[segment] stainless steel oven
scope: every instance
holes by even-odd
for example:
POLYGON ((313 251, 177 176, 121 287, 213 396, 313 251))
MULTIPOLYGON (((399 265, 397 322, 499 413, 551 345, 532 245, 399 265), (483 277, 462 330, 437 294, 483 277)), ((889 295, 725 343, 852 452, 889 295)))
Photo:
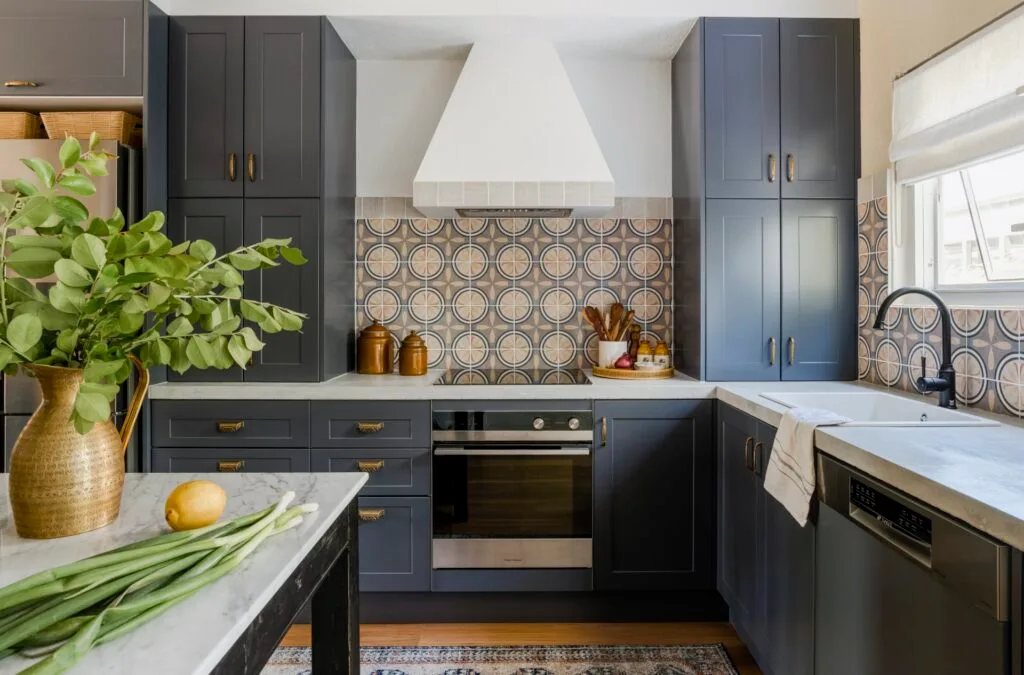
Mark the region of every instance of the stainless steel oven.
POLYGON ((479 409, 435 409, 433 416, 433 568, 445 569, 592 568, 593 411, 580 408, 559 409, 559 402, 552 402, 554 410, 525 409, 521 404, 510 410, 496 406, 479 409))

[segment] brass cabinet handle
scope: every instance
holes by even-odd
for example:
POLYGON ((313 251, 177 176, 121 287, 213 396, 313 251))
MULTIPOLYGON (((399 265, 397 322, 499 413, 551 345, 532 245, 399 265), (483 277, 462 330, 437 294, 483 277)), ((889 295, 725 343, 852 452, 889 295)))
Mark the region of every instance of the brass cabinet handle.
POLYGON ((357 422, 356 427, 357 431, 364 434, 377 433, 384 429, 384 422, 357 422))
POLYGON ((35 82, 30 81, 14 80, 9 81, 4 81, 4 87, 11 88, 35 88, 39 86, 39 84, 35 82))
POLYGON ((795 176, 796 162, 794 154, 790 153, 791 154, 787 154, 787 182, 795 182, 795 176))
POLYGON ((769 365, 774 366, 776 361, 777 355, 777 345, 776 338, 772 336, 769 341, 769 365))
POLYGON ((244 466, 244 460, 229 460, 225 461, 217 461, 217 472, 239 472, 244 466))
POLYGON ((247 168, 248 178, 250 182, 255 182, 256 179, 255 174, 255 166, 256 158, 254 153, 247 153, 247 168))
POLYGON ((744 442, 744 467, 748 470, 752 470, 752 462, 750 458, 750 454, 752 446, 753 438, 751 437, 747 437, 744 442))
POLYGON ((763 469, 763 452, 764 446, 763 441, 758 440, 753 447, 752 460, 752 470, 756 475, 761 476, 763 469))
POLYGON ((360 508, 358 511, 358 516, 360 520, 368 522, 381 520, 385 514, 385 508, 376 508, 372 509, 368 508, 360 508))
POLYGON ((377 460, 373 461, 365 460, 358 460, 356 464, 358 471, 363 472, 372 473, 381 470, 384 466, 384 460, 377 460))
POLYGON ((217 422, 216 426, 218 433, 234 433, 244 429, 244 421, 240 420, 238 421, 223 421, 217 422))
POLYGON ((795 363, 796 353, 796 339, 792 336, 788 338, 788 363, 791 367, 795 363))
POLYGON ((601 421, 601 447, 606 447, 607 443, 607 418, 602 416, 601 421))
POLYGON ((768 179, 770 183, 774 183, 776 179, 777 167, 777 163, 775 155, 771 152, 768 157, 768 179))
POLYGON ((236 179, 236 164, 237 158, 236 154, 232 152, 233 153, 229 153, 228 160, 228 173, 229 181, 234 182, 236 179))

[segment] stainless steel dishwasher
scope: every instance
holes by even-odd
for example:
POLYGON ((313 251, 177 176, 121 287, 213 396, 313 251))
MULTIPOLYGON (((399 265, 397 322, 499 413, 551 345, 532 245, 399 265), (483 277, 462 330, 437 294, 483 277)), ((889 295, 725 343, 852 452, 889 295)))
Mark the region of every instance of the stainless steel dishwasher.
POLYGON ((822 492, 816 536, 815 671, 820 675, 1005 675, 1010 672, 1010 551, 1009 547, 831 458, 821 456, 819 479, 822 492))

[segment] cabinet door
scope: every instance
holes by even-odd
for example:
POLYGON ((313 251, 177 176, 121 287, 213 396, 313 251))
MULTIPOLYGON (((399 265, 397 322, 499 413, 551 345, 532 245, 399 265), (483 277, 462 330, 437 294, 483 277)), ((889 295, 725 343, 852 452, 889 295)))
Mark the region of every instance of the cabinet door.
POLYGON ((596 403, 599 421, 594 453, 594 563, 595 587, 600 590, 643 590, 710 589, 714 588, 714 452, 711 423, 711 401, 627 401, 596 403))
POLYGON ((706 296, 706 380, 770 381, 779 379, 780 339, 780 217, 778 200, 708 200, 706 208, 707 235, 706 296))
POLYGON ((706 195, 712 198, 778 198, 782 165, 780 161, 779 94, 779 21, 775 19, 707 19, 705 25, 705 109, 706 195))
POLYGON ((241 472, 252 473, 269 473, 308 472, 310 468, 310 453, 308 449, 275 449, 249 448, 243 449, 209 448, 155 448, 152 452, 152 471, 158 473, 164 472, 179 473, 210 473, 214 472, 229 473, 241 472))
POLYGON ((1 94, 9 96, 82 96, 141 97, 143 93, 143 18, 145 3, 137 0, 28 0, 19 2, 9 1, 0 4, 0 82, 5 83, 1 94))
POLYGON ((300 266, 294 266, 282 260, 278 267, 246 273, 245 294, 248 299, 279 305, 308 315, 301 332, 266 333, 255 327, 259 336, 266 344, 263 350, 253 354, 253 365, 245 371, 245 381, 316 381, 319 373, 317 330, 319 294, 318 284, 318 200, 261 200, 245 199, 244 242, 254 244, 266 238, 292 238, 291 245, 301 249, 308 262, 300 266))
POLYGON ((728 406, 720 405, 718 423, 718 588, 729 606, 731 619, 742 631, 748 631, 755 615, 756 583, 756 504, 757 480, 751 469, 751 455, 757 434, 757 425, 754 419, 728 406))
MULTIPOLYGON (((243 236, 243 199, 173 199, 168 201, 167 236, 173 241, 204 239, 212 243, 218 252, 225 252, 242 245, 243 236)), ((168 381, 196 381, 237 382, 242 380, 242 370, 235 368, 224 370, 211 369, 201 370, 192 368, 183 375, 179 375, 168 368, 168 381)))
POLYGON ((241 197, 243 193, 243 95, 244 17, 171 17, 169 41, 168 116, 168 189, 170 197, 241 197))
POLYGON ((856 315, 857 303, 856 242, 857 232, 856 207, 853 201, 784 200, 782 212, 782 328, 785 343, 780 346, 783 380, 851 380, 856 378, 856 315))
POLYGON ((319 197, 320 133, 320 17, 247 17, 245 21, 245 124, 246 170, 245 193, 247 197, 319 197))
POLYGON ((857 81, 855 20, 803 19, 782 19, 781 24, 781 122, 783 165, 782 197, 788 198, 856 199, 857 157, 857 81))
POLYGON ((364 592, 383 591, 430 591, 431 551, 430 501, 428 497, 360 497, 358 501, 359 517, 358 549, 359 557, 359 589, 364 592))

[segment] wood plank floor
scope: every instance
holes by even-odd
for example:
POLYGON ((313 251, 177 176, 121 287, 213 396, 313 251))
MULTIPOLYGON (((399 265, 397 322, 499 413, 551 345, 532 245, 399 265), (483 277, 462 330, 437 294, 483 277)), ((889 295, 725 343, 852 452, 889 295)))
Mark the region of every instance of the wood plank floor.
MULTIPOLYGON (((762 675, 756 663, 731 626, 725 623, 692 623, 532 623, 510 624, 365 624, 360 627, 362 646, 418 646, 441 645, 478 646, 499 645, 548 645, 593 644, 620 645, 720 643, 724 644, 740 675, 762 675)), ((282 646, 310 646, 310 627, 306 625, 295 625, 282 642, 282 646)))

